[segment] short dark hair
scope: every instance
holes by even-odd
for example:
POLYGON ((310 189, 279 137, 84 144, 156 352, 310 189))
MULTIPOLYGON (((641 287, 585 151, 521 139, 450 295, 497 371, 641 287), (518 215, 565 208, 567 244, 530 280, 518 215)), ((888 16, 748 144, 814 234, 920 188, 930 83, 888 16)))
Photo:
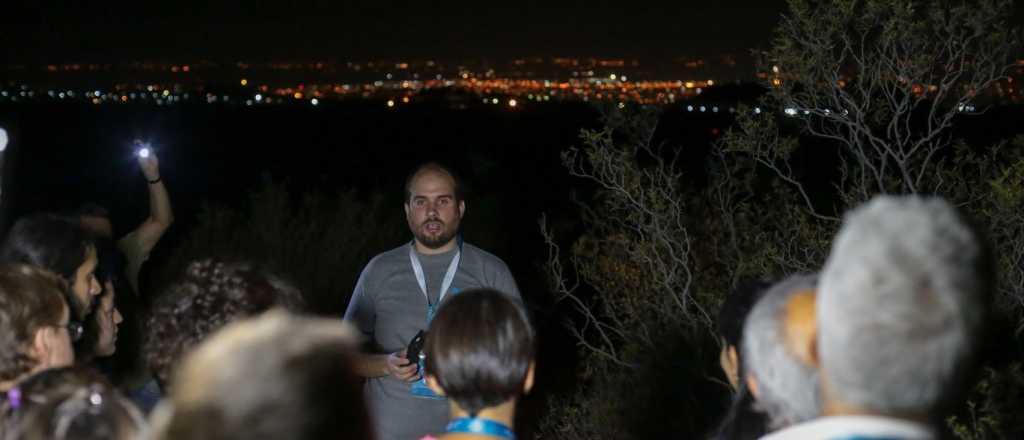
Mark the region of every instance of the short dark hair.
POLYGON ((261 313, 275 306, 280 306, 292 310, 302 310, 306 306, 301 293, 289 283, 246 262, 225 262, 213 259, 208 259, 190 263, 184 274, 164 290, 155 300, 147 320, 147 331, 144 344, 147 362, 161 385, 166 385, 173 365, 189 350, 197 346, 213 332, 234 321, 261 313))
MULTIPOLYGON (((19 263, 37 266, 55 273, 64 279, 70 287, 74 282, 78 268, 84 264, 91 249, 95 249, 95 245, 91 237, 81 227, 78 222, 69 218, 49 213, 40 213, 23 217, 16 221, 0 248, 0 263, 19 263)), ((80 304, 68 288, 66 299, 76 319, 83 319, 89 308, 89 304, 80 304)))
POLYGON ((323 439, 371 439, 373 435, 362 392, 362 380, 355 373, 356 331, 337 319, 298 317, 276 309, 266 314, 230 325, 219 332, 186 357, 176 372, 176 378, 165 405, 159 406, 153 415, 155 438, 181 440, 217 440, 230 438, 318 440, 323 439))
POLYGON ((522 306, 506 295, 491 289, 478 289, 459 293, 444 303, 431 323, 426 339, 424 352, 426 373, 435 377, 445 394, 470 414, 476 414, 482 409, 500 404, 521 394, 535 353, 533 329, 522 306))
POLYGON ((408 174, 405 183, 405 202, 409 202, 412 197, 412 184, 416 177, 423 173, 431 172, 448 175, 452 179, 454 188, 453 190, 456 201, 464 200, 464 196, 461 179, 451 168, 437 162, 427 162, 416 167, 412 172, 408 174))
POLYGON ((65 296, 66 284, 54 274, 36 267, 22 264, 0 265, 0 380, 5 381, 15 380, 29 372, 39 362, 30 354, 30 347, 37 331, 42 327, 60 325, 65 306, 65 296))
POLYGON ((760 279, 743 279, 738 282, 725 298, 719 311, 717 322, 717 333, 731 346, 740 347, 742 339, 742 330, 747 317, 754 306, 772 284, 760 279))
POLYGON ((9 400, 2 405, 7 418, 4 422, 7 437, 29 440, 67 439, 97 440, 102 439, 127 440, 136 438, 145 431, 146 423, 144 418, 131 402, 121 395, 99 373, 80 367, 66 367, 43 371, 23 380, 17 386, 20 396, 16 405, 9 400))

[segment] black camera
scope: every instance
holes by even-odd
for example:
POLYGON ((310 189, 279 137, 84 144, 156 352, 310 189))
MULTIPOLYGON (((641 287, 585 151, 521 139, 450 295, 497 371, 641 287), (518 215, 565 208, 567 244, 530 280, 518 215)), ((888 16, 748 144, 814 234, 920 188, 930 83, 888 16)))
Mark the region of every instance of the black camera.
POLYGON ((424 345, 426 333, 421 329, 410 341, 407 347, 406 354, 406 358, 408 361, 407 365, 418 364, 419 358, 424 345))

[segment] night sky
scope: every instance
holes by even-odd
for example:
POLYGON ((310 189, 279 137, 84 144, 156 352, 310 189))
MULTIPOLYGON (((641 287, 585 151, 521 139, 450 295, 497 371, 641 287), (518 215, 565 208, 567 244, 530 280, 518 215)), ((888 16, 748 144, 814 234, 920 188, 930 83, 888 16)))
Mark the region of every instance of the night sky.
POLYGON ((742 51, 767 44, 771 31, 784 9, 784 0, 638 1, 634 0, 557 2, 495 2, 483 0, 474 2, 322 1, 291 2, 227 1, 212 2, 136 2, 118 5, 113 2, 92 2, 88 5, 66 5, 73 2, 20 0, 4 2, 0 16, 0 41, 9 63, 120 61, 144 59, 174 61, 202 58, 225 61, 311 58, 351 60, 403 57, 448 60, 534 56, 612 56, 650 58, 713 54, 722 51, 742 51))

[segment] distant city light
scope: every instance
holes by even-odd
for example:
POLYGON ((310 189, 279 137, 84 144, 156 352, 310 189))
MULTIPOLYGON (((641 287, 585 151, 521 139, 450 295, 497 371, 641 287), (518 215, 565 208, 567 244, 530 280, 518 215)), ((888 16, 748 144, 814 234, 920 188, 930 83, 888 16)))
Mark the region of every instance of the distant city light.
POLYGON ((704 106, 700 106, 699 108, 700 112, 706 112, 706 107, 704 106))
POLYGON ((316 98, 312 98, 311 101, 310 101, 313 106, 317 106, 319 104, 319 100, 316 98))
POLYGON ((694 108, 692 105, 688 105, 687 107, 687 111, 690 112, 692 112, 694 108))
POLYGON ((508 101, 508 105, 513 108, 517 106, 518 103, 517 102, 515 99, 511 99, 508 101))
POLYGON ((773 73, 779 73, 780 69, 779 70, 779 66, 775 65, 772 68, 773 73))
POLYGON ((240 80, 240 81, 241 86, 247 86, 248 84, 248 80, 244 78, 240 80))
POLYGON ((0 151, 4 151, 6 148, 9 139, 6 130, 1 127, 0 128, 0 151))
POLYGON ((761 113, 761 109, 759 107, 755 107, 754 112, 755 114, 759 114, 761 113))
POLYGON ((394 107, 395 105, 395 101, 389 99, 387 102, 387 107, 394 107))
POLYGON ((712 80, 708 80, 707 82, 707 86, 709 86, 709 87, 714 85, 714 81, 712 80))
MULTIPOLYGON (((170 95, 170 91, 166 89, 165 89, 162 94, 165 97, 170 95)), ((97 91, 97 96, 99 96, 98 92, 97 91)))
POLYGON ((493 98, 492 100, 492 104, 497 104, 499 103, 499 99, 497 98, 493 98))
POLYGON ((628 79, 626 75, 622 75, 621 80, 622 81, 624 82, 628 80, 628 79))
POLYGON ((256 94, 254 98, 256 102, 258 102, 262 101, 263 97, 261 94, 256 94))
POLYGON ((617 75, 613 73, 608 77, 612 80, 616 80, 617 79, 617 75))
POLYGON ((794 116, 797 115, 797 110, 794 108, 786 108, 784 111, 785 114, 790 116, 794 116))
POLYGON ((300 92, 295 92, 293 95, 294 98, 297 99, 301 99, 303 98, 303 94, 300 92))

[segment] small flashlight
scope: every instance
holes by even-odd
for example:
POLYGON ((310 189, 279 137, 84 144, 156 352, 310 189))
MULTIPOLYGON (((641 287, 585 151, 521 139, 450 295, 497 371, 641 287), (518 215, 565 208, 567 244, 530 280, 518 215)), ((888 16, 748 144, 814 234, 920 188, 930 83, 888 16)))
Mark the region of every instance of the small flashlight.
POLYGON ((5 150, 8 143, 8 135, 5 129, 1 128, 0 129, 0 152, 1 152, 5 150))
POLYGON ((143 142, 140 140, 135 140, 134 145, 135 143, 136 149, 136 155, 141 158, 145 159, 150 157, 151 153, 151 146, 149 142, 143 142))

